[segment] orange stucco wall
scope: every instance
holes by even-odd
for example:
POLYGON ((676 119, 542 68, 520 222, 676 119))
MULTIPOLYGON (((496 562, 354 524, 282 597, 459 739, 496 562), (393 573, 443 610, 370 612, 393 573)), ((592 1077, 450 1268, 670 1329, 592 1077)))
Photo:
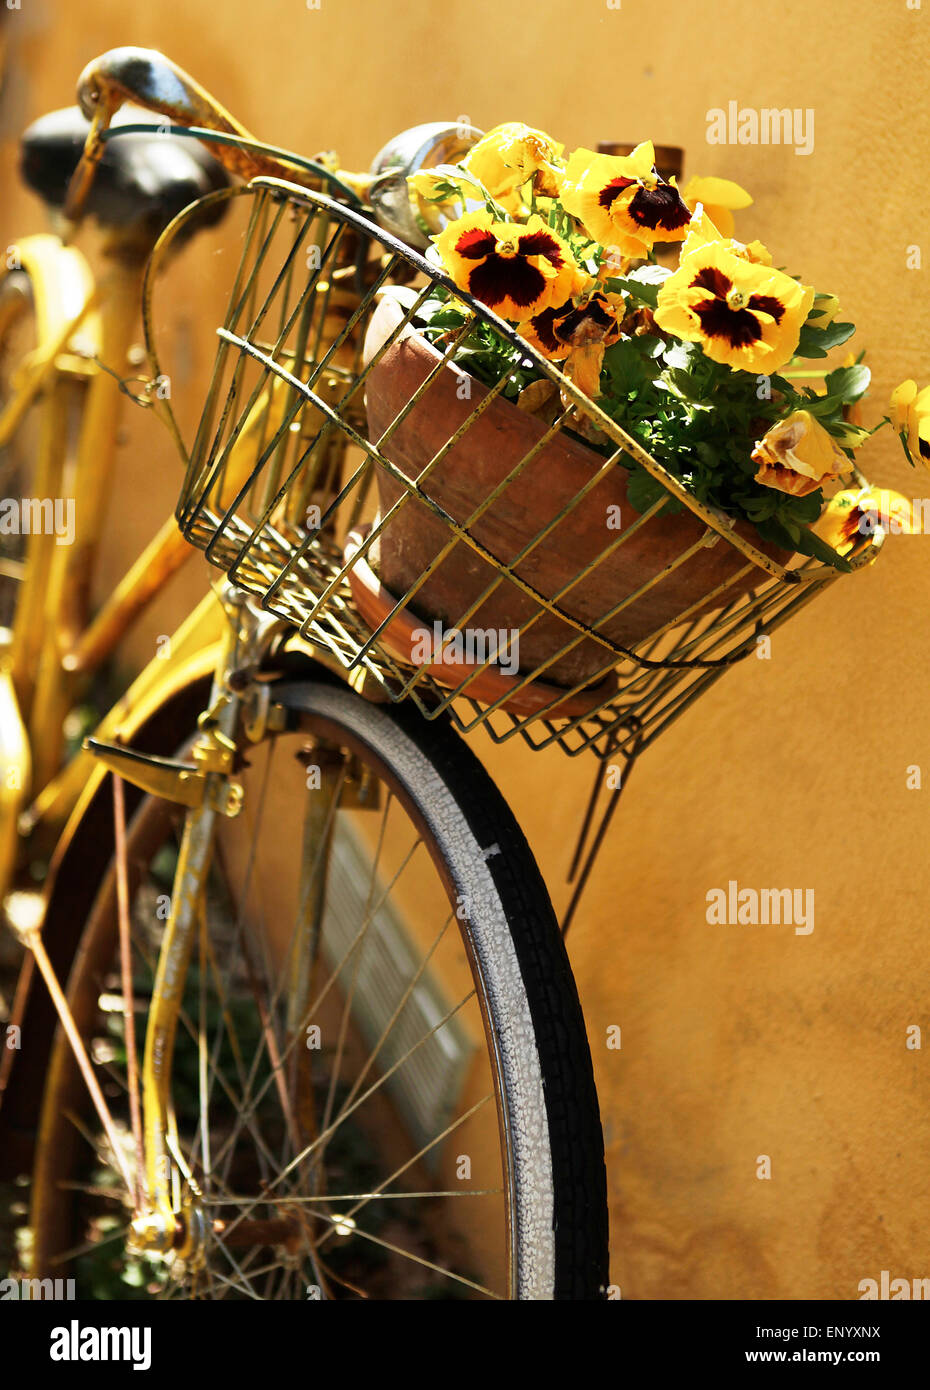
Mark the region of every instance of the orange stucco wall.
MULTIPOLYGON (((614 1278, 626 1297, 855 1298, 864 1277, 930 1276, 930 1051, 905 1048, 908 1026, 930 1027, 927 956, 930 642, 930 538, 892 542, 875 570, 840 583, 774 637, 770 661, 751 660, 729 674, 655 746, 637 770, 570 942, 598 1071, 609 1157, 614 1278), (705 894, 735 878, 741 886, 815 889, 815 930, 801 937, 785 927, 711 926, 705 920, 705 894), (906 788, 907 766, 921 766, 925 790, 906 788), (609 1026, 621 1026, 622 1049, 607 1048, 609 1026), (771 1178, 757 1177, 759 1155, 770 1156, 771 1178)), ((686 171, 732 176, 756 195, 738 230, 766 241, 780 262, 840 296, 875 367, 875 403, 906 375, 930 379, 930 248, 926 197, 930 118, 930 6, 904 0, 642 0, 561 2, 324 0, 312 10, 298 0, 154 5, 29 0, 4 16, 10 62, 3 111, 3 190, 13 164, 11 137, 29 118, 70 101, 75 76, 88 57, 122 42, 160 47, 193 72, 263 138, 306 151, 335 145, 347 167, 360 167, 397 130, 419 121, 465 115, 481 127, 521 118, 573 144, 648 137, 687 148, 686 171), (808 157, 783 147, 707 145, 706 112, 733 99, 744 106, 812 109, 816 139, 808 157), (922 247, 925 270, 906 266, 912 247, 922 247)), ((515 806, 560 904, 571 828, 586 796, 591 768, 512 744, 498 751, 480 736, 475 743, 515 806)), ((100 582, 106 585, 171 504, 179 475, 169 444, 139 411, 127 423, 114 509, 121 522, 100 582)), ((167 327, 183 337, 193 316, 223 302, 207 268, 188 267, 167 327)), ((915 498, 928 491, 884 434, 861 460, 872 477, 915 498)), ((145 620, 126 661, 141 661, 197 584, 191 571, 145 620)), ((34 199, 3 194, 0 242, 40 220, 34 199)), ((184 387, 196 394, 205 363, 194 353, 184 387)))

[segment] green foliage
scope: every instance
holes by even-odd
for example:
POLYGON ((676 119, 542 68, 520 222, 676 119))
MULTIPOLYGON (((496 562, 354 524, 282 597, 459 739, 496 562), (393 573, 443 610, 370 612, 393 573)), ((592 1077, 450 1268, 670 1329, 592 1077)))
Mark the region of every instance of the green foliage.
MULTIPOLYGON (((751 523, 763 540, 811 556, 845 571, 850 566, 807 529, 819 516, 824 500, 821 489, 799 498, 756 482, 757 465, 751 457, 757 442, 773 424, 798 409, 808 410, 850 456, 867 432, 846 422, 843 412, 869 388, 870 372, 861 361, 825 373, 821 393, 783 374, 769 378, 733 370, 706 357, 698 345, 650 333, 647 326, 609 346, 604 353, 599 407, 677 478, 694 497, 730 517, 751 523)), ((506 375, 505 398, 513 400, 542 373, 516 345, 484 320, 477 320, 454 351, 454 364, 490 387, 506 375)), ((468 320, 466 310, 448 291, 438 287, 418 314, 423 334, 443 352, 468 320)), ((661 284, 670 273, 664 266, 648 263, 607 281, 607 291, 622 296, 629 311, 654 309, 661 284)), ((668 510, 679 510, 682 504, 667 494, 661 483, 629 457, 629 502, 641 514, 666 495, 668 510)), ((798 356, 823 356, 850 336, 854 325, 832 323, 817 329, 816 319, 803 327, 798 356)), ((605 442, 602 453, 612 452, 613 445, 605 442)))
MULTIPOLYGON (((525 386, 542 375, 530 359, 522 355, 518 348, 483 319, 476 319, 465 336, 460 340, 454 351, 454 364, 491 388, 505 375, 509 378, 502 394, 507 399, 516 400, 525 386)), ((422 307, 419 314, 423 335, 440 351, 445 351, 464 327, 468 317, 465 308, 446 291, 439 288, 422 307)))

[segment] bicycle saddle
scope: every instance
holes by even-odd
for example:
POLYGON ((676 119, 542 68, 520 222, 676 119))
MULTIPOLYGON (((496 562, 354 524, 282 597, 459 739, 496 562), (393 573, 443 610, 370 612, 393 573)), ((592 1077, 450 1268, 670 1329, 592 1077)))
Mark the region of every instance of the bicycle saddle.
MULTIPOLYGON (((230 178, 222 167, 195 139, 158 133, 122 135, 108 142, 89 196, 87 211, 104 226, 139 233, 154 238, 182 208, 208 192, 228 186, 230 178)), ((80 158, 90 124, 76 105, 52 112, 32 123, 21 137, 21 174, 26 184, 50 206, 59 207, 64 203, 71 175, 80 158)), ((113 125, 152 118, 150 113, 123 110, 113 125)), ((215 223, 223 214, 227 204, 221 202, 197 224, 215 223)))

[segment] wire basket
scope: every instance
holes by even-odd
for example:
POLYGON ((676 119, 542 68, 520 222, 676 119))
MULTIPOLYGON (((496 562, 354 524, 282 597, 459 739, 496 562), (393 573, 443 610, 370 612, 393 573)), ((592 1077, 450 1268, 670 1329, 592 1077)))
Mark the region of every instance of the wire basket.
MULTIPOLYGON (((601 757, 638 753, 732 664, 836 577, 833 567, 754 544, 750 533, 704 505, 505 323, 453 284, 436 266, 339 201, 272 179, 259 179, 234 194, 248 199, 248 224, 218 343, 208 395, 192 445, 176 518, 186 538, 372 698, 413 701, 428 720, 447 712, 463 733, 482 725, 497 742, 520 733, 534 748, 556 744, 572 756, 590 747, 601 757), (510 367, 489 382, 485 363, 495 344, 517 346, 542 383, 530 396, 548 398, 546 414, 527 411, 510 367), (624 457, 631 456, 684 505, 670 518, 665 497, 639 516, 625 501, 624 457), (420 332, 424 305, 438 285, 457 309, 460 325, 439 335, 420 332), (474 374, 476 344, 483 350, 484 380, 474 374)), ((860 537, 847 560, 857 568, 874 558, 882 536, 860 537)))

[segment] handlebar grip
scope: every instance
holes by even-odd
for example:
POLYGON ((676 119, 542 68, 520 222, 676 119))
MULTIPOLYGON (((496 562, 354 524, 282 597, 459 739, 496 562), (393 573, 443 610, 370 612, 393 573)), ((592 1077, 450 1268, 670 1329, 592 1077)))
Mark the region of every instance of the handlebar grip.
MULTIPOLYGON (((116 112, 129 101, 168 118, 173 124, 207 129, 255 143, 255 137, 190 75, 157 50, 122 46, 108 51, 85 66, 78 81, 77 99, 83 113, 91 122, 83 156, 73 175, 65 205, 65 216, 75 221, 80 216, 104 147, 101 132, 107 128, 116 112)), ((261 175, 274 177, 316 188, 320 180, 283 158, 279 159, 266 152, 253 152, 236 145, 210 143, 204 140, 217 160, 232 172, 245 180, 261 175)))

